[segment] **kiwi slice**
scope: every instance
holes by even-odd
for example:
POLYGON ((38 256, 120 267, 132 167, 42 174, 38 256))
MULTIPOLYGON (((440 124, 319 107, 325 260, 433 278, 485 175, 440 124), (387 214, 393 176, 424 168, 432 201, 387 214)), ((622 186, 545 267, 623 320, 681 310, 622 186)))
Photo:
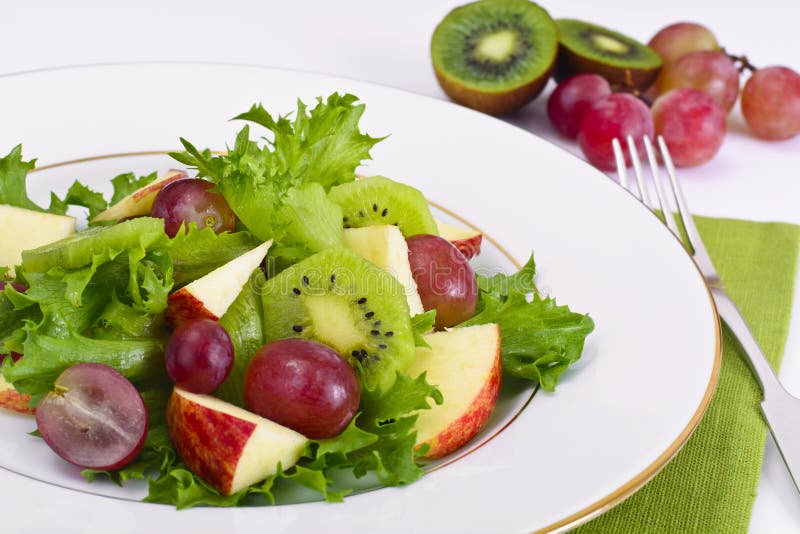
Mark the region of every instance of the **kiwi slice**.
POLYGON ((415 356, 415 346, 404 288, 394 277, 352 252, 342 248, 331 248, 320 252, 286 269, 265 283, 262 296, 265 342, 296 337, 313 339, 330 346, 350 362, 360 376, 362 387, 384 393, 393 385, 397 371, 402 372, 409 366, 415 356))
POLYGON ((344 228, 352 228, 379 225, 397 225, 405 237, 421 234, 431 234, 438 235, 438 228, 426 200, 420 191, 408 185, 399 183, 382 176, 374 176, 333 187, 329 193, 329 198, 342 208, 344 228))
POLYGON ((69 269, 80 268, 92 263, 93 254, 101 253, 107 249, 121 250, 141 244, 143 248, 148 248, 159 240, 166 240, 164 229, 164 220, 160 218, 140 217, 113 225, 92 227, 41 247, 22 252, 23 267, 28 272, 42 272, 54 267, 69 269))
POLYGON ((493 115, 505 114, 521 107, 539 94, 550 77, 558 51, 558 31, 551 17, 543 8, 527 0, 481 0, 453 9, 435 29, 431 44, 432 63, 438 80, 447 95, 456 102, 493 115))
POLYGON ((600 26, 574 19, 557 19, 556 23, 560 34, 560 48, 554 77, 559 81, 580 73, 594 73, 605 77, 615 89, 630 89, 645 90, 655 81, 663 65, 663 61, 654 50, 630 37, 600 26))

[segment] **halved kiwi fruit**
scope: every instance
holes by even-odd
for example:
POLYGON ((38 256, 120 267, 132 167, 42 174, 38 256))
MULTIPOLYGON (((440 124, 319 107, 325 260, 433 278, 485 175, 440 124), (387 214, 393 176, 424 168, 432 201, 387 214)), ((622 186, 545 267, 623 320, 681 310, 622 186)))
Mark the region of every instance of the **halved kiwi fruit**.
POLYGON ((543 8, 527 0, 482 0, 453 9, 435 29, 431 44, 433 66, 438 80, 446 94, 455 101, 477 110, 496 115, 506 114, 521 107, 539 94, 550 77, 558 51, 558 32, 553 20, 543 8))
POLYGON ((430 207, 421 192, 415 188, 381 176, 374 176, 333 187, 329 193, 329 198, 341 207, 343 212, 343 224, 345 228, 352 228, 377 225, 397 225, 405 237, 421 234, 431 234, 438 235, 438 227, 430 211, 430 207))
POLYGON ((370 390, 386 391, 393 385, 398 371, 403 372, 414 359, 415 346, 404 288, 395 278, 353 252, 342 248, 330 248, 316 254, 286 269, 265 283, 262 297, 265 341, 297 337, 310 338, 330 346, 351 363, 358 373, 363 386, 370 390))
POLYGON ((559 82, 571 76, 581 73, 594 73, 605 77, 614 89, 645 90, 655 81, 663 65, 663 61, 657 53, 646 45, 618 32, 590 23, 573 19, 559 19, 555 21, 560 34, 560 48, 554 76, 559 82))

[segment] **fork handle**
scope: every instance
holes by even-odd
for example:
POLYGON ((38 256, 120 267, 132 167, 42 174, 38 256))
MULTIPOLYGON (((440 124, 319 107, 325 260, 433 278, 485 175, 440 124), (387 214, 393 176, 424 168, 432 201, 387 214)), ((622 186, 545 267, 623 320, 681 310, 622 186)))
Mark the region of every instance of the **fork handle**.
POLYGON ((751 368, 764 393, 761 410, 771 434, 797 490, 800 491, 800 442, 798 400, 788 393, 778 379, 735 304, 725 292, 717 287, 711 289, 719 314, 739 342, 746 355, 751 368))
POLYGON ((785 395, 786 392, 769 363, 765 355, 755 339, 750 329, 733 300, 720 288, 712 287, 711 292, 720 316, 738 341, 746 355, 748 363, 764 394, 764 400, 776 396, 785 395))

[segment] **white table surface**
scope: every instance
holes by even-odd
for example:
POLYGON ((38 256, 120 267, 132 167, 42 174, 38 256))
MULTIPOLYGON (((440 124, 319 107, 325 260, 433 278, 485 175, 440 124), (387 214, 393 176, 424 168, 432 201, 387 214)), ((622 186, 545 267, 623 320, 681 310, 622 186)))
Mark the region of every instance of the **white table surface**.
MULTIPOLYGON (((124 3, 100 1, 0 1, 3 23, 0 32, 0 74, 58 66, 105 62, 156 60, 218 61, 266 65, 313 71, 370 81, 444 99, 430 66, 428 47, 432 30, 451 8, 465 2, 457 0, 407 0, 400 2, 352 0, 329 2, 262 0, 254 2, 215 0, 169 2, 148 0, 124 3)), ((613 28, 645 41, 666 24, 683 20, 697 21, 709 26, 730 52, 745 53, 757 67, 780 63, 800 71, 797 22, 800 18, 800 4, 794 0, 762 0, 750 3, 688 0, 649 3, 638 0, 572 0, 568 2, 542 0, 541 4, 555 17, 581 18, 613 28)), ((750 136, 737 106, 728 118, 728 134, 722 149, 710 163, 679 172, 690 204, 697 214, 800 223, 800 137, 781 142, 762 142, 750 136)), ((800 499, 773 443, 768 437, 764 464, 751 524, 751 533, 800 531, 800 499)), ((508 120, 581 156, 576 144, 553 133, 543 108, 552 83, 541 97, 508 120)), ((780 375, 789 390, 800 394, 800 288, 798 283, 790 333, 780 375)))

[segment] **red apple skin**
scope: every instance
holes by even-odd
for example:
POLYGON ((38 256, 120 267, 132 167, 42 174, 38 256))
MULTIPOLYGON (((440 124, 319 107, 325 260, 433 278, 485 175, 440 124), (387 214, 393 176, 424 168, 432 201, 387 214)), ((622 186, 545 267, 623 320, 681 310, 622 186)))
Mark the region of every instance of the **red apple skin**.
POLYGON ((148 186, 134 193, 131 198, 135 201, 138 201, 145 196, 157 194, 163 187, 172 182, 181 179, 187 178, 188 174, 184 171, 172 169, 168 172, 168 177, 162 180, 148 186))
POLYGON ((204 407, 187 399, 173 391, 167 405, 166 423, 170 438, 179 455, 190 470, 206 482, 225 495, 231 495, 231 487, 238 462, 245 445, 256 428, 255 424, 221 412, 204 407))
POLYGON ((22 414, 31 415, 35 413, 35 409, 28 406, 31 397, 27 394, 19 393, 12 385, 5 381, 1 373, 0 375, 0 408, 4 408, 22 414))
POLYGON ((184 287, 169 295, 166 313, 166 318, 169 324, 174 328, 187 321, 192 319, 207 318, 216 321, 220 318, 206 308, 205 304, 184 287))
POLYGON ((451 242, 468 260, 480 254, 482 242, 482 234, 476 234, 476 235, 467 239, 462 239, 452 240, 451 242))
MULTIPOLYGON (((499 345, 490 375, 481 390, 464 413, 458 418, 452 421, 449 425, 433 438, 425 442, 430 447, 424 458, 434 459, 443 457, 459 449, 474 437, 485 425, 492 413, 498 397, 501 384, 502 369, 500 348, 499 345)), ((423 445, 418 443, 417 448, 423 445)))

